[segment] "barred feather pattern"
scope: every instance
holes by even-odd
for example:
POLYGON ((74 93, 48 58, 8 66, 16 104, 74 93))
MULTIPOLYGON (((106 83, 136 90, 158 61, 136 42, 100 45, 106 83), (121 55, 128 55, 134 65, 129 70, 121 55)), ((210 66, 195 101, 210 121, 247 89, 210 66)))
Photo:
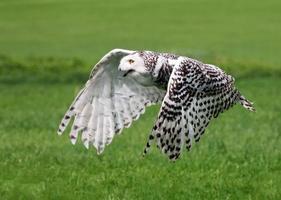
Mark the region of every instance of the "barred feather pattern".
POLYGON ((169 83, 167 93, 163 101, 161 109, 159 113, 158 118, 149 137, 146 147, 144 150, 144 155, 148 152, 153 141, 156 141, 157 147, 172 160, 178 159, 184 146, 189 150, 192 148, 192 140, 198 143, 211 119, 218 117, 218 115, 231 107, 238 102, 243 101, 242 105, 246 108, 251 110, 253 108, 251 103, 242 97, 239 92, 234 86, 234 79, 230 76, 226 74, 220 69, 212 65, 204 64, 198 61, 188 58, 182 58, 173 70, 169 83))
POLYGON ((149 51, 135 51, 116 49, 106 54, 95 66, 92 71, 90 77, 84 88, 82 88, 64 116, 61 122, 58 130, 58 134, 62 134, 73 117, 74 120, 70 132, 70 141, 75 144, 80 134, 83 143, 86 148, 93 146, 97 149, 98 154, 102 153, 107 145, 111 143, 115 135, 121 133, 124 128, 127 128, 145 112, 145 107, 158 103, 162 104, 156 121, 150 134, 144 151, 144 155, 148 153, 153 142, 156 142, 157 147, 171 160, 177 160, 180 156, 183 149, 191 150, 192 146, 195 142, 199 142, 206 128, 211 120, 237 103, 241 104, 245 108, 251 111, 255 111, 253 103, 247 100, 234 86, 234 78, 227 74, 219 68, 210 64, 205 64, 197 60, 168 53, 160 53, 149 51), (134 78, 121 75, 117 69, 120 59, 128 55, 136 55, 143 60, 143 66, 137 66, 145 69, 151 78, 147 84, 143 84, 134 78))

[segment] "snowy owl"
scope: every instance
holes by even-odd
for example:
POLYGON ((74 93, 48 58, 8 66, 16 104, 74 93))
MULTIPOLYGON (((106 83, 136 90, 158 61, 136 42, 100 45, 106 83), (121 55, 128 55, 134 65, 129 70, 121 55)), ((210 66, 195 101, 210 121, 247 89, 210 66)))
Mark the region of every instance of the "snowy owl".
POLYGON ((160 53, 149 51, 135 51, 120 49, 114 49, 105 55, 94 67, 87 82, 84 87, 79 93, 64 116, 59 126, 58 134, 62 134, 72 118, 74 118, 73 124, 70 133, 70 141, 75 144, 79 133, 81 133, 81 139, 86 148, 88 148, 93 145, 97 150, 98 154, 102 153, 106 145, 110 144, 115 134, 120 134, 124 128, 128 128, 134 120, 137 120, 141 114, 145 113, 145 107, 154 104, 160 103, 161 107, 158 116, 150 134, 143 152, 143 155, 147 154, 154 140, 161 152, 167 155, 170 160, 177 160, 184 148, 190 150, 194 141, 198 143, 211 119, 216 117, 221 113, 238 103, 250 111, 255 111, 252 103, 245 98, 234 86, 234 78, 227 74, 219 68, 210 64, 205 64, 197 60, 188 57, 167 53, 160 53))

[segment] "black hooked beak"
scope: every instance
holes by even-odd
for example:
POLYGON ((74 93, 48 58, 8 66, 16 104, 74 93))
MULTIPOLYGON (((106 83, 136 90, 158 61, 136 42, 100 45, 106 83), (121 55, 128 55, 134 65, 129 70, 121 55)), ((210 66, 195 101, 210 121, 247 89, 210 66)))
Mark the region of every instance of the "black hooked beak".
POLYGON ((134 71, 135 70, 131 69, 127 71, 123 74, 123 77, 126 77, 129 73, 134 72, 134 71))

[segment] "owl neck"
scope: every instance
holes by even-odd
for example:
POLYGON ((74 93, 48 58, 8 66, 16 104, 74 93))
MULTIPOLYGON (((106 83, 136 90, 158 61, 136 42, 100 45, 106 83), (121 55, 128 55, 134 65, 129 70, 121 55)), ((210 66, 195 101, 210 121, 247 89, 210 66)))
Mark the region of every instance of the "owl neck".
POLYGON ((152 72, 152 75, 155 82, 160 85, 166 88, 168 84, 169 79, 171 75, 174 65, 172 61, 175 59, 173 58, 167 58, 161 55, 159 55, 157 61, 157 62, 152 72))
POLYGON ((173 61, 175 61, 178 57, 177 55, 165 53, 160 53, 149 51, 141 51, 143 52, 139 52, 140 56, 144 59, 144 63, 147 70, 151 72, 154 82, 159 85, 166 88, 168 84, 168 82, 174 66, 173 61))

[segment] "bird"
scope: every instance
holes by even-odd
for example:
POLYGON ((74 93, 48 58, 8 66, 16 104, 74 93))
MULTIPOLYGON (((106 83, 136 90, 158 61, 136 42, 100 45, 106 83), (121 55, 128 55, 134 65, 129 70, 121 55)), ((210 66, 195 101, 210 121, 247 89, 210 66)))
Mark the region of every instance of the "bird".
POLYGON ((234 82, 234 78, 215 65, 207 64, 195 59, 170 53, 161 53, 145 50, 144 51, 120 49, 113 49, 103 56, 97 64, 92 69, 89 79, 77 95, 62 119, 58 129, 58 134, 61 135, 65 130, 72 118, 74 119, 72 125, 70 133, 71 144, 75 144, 80 134, 82 142, 87 149, 94 145, 98 155, 102 153, 107 145, 111 143, 115 135, 119 135, 125 127, 126 129, 145 112, 145 108, 151 105, 157 104, 161 104, 159 113, 148 137, 143 153, 144 157, 149 152, 154 142, 158 148, 168 159, 173 161, 177 160, 186 148, 189 152, 192 146, 199 141, 210 121, 234 105, 239 104, 250 111, 255 111, 253 103, 246 99, 235 87, 234 82))

